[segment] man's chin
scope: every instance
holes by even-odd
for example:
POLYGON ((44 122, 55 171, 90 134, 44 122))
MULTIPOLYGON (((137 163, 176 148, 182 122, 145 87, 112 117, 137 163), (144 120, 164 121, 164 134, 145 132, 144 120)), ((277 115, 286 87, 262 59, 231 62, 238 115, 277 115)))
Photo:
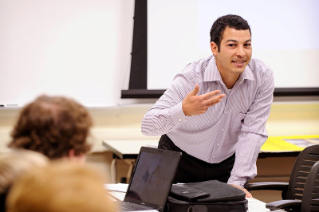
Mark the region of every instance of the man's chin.
POLYGON ((244 72, 245 68, 246 68, 247 64, 244 65, 240 67, 235 67, 237 66, 233 67, 233 72, 236 73, 240 74, 240 73, 244 72))
POLYGON ((234 68, 232 72, 236 74, 240 74, 244 72, 245 68, 239 68, 241 69, 237 68, 235 70, 234 68))

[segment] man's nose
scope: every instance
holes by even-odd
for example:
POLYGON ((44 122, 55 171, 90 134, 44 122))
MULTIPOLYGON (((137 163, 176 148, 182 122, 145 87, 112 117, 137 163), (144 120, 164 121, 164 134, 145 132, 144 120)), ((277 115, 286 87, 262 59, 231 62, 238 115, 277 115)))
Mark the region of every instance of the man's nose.
POLYGON ((244 57, 246 54, 246 52, 243 46, 238 46, 237 49, 237 53, 236 51, 237 55, 237 56, 242 57, 244 57))

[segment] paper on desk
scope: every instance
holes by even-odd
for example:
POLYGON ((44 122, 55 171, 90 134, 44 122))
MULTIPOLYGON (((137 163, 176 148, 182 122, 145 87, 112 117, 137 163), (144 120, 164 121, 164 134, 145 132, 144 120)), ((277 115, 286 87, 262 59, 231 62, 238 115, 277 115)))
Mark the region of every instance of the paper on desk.
POLYGON ((115 201, 123 201, 125 197, 125 193, 121 192, 110 191, 106 193, 108 193, 108 195, 110 195, 112 200, 115 201))
POLYGON ((114 191, 123 192, 125 193, 127 191, 128 185, 129 184, 125 184, 119 183, 117 184, 104 184, 104 188, 110 191, 114 191))
MULTIPOLYGON (((250 198, 246 198, 248 201, 248 212, 256 212, 254 211, 263 212, 270 212, 270 211, 270 210, 266 208, 266 203, 252 197, 250 198)), ((285 212, 282 210, 274 210, 276 211, 271 211, 272 212, 285 212)))

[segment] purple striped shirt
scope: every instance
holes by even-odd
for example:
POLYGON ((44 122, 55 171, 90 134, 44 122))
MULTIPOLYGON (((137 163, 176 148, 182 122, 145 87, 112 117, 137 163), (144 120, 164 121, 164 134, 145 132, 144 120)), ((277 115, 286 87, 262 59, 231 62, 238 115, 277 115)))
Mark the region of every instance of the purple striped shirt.
POLYGON ((182 72, 176 75, 173 82, 170 86, 149 111, 145 115, 142 121, 141 129, 143 134, 151 136, 167 134, 174 144, 184 151, 193 156, 209 163, 218 163, 226 159, 236 152, 235 163, 231 173, 228 183, 243 186, 246 181, 256 176, 257 172, 256 165, 256 161, 261 147, 267 138, 267 133, 265 127, 273 99, 274 83, 272 70, 266 64, 261 61, 256 59, 252 59, 238 79, 231 90, 227 88, 223 82, 220 74, 216 65, 215 58, 211 55, 210 57, 188 64, 182 72), (185 116, 182 109, 182 102, 186 95, 194 89, 196 83, 200 87, 199 95, 215 90, 219 90, 226 95, 221 102, 209 108, 204 114, 193 116, 185 116))

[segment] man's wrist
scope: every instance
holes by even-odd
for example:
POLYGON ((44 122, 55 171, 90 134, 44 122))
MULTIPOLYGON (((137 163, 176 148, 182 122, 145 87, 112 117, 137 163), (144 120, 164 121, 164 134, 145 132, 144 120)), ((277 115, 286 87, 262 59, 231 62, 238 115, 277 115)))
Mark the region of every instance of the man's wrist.
POLYGON ((169 110, 169 114, 174 124, 174 125, 178 125, 178 124, 183 122, 186 121, 187 118, 184 113, 182 107, 182 102, 178 104, 173 107, 169 110))
POLYGON ((231 176, 228 181, 227 184, 230 184, 239 186, 243 188, 244 188, 244 186, 247 181, 247 179, 243 177, 239 178, 240 177, 233 177, 231 176))

